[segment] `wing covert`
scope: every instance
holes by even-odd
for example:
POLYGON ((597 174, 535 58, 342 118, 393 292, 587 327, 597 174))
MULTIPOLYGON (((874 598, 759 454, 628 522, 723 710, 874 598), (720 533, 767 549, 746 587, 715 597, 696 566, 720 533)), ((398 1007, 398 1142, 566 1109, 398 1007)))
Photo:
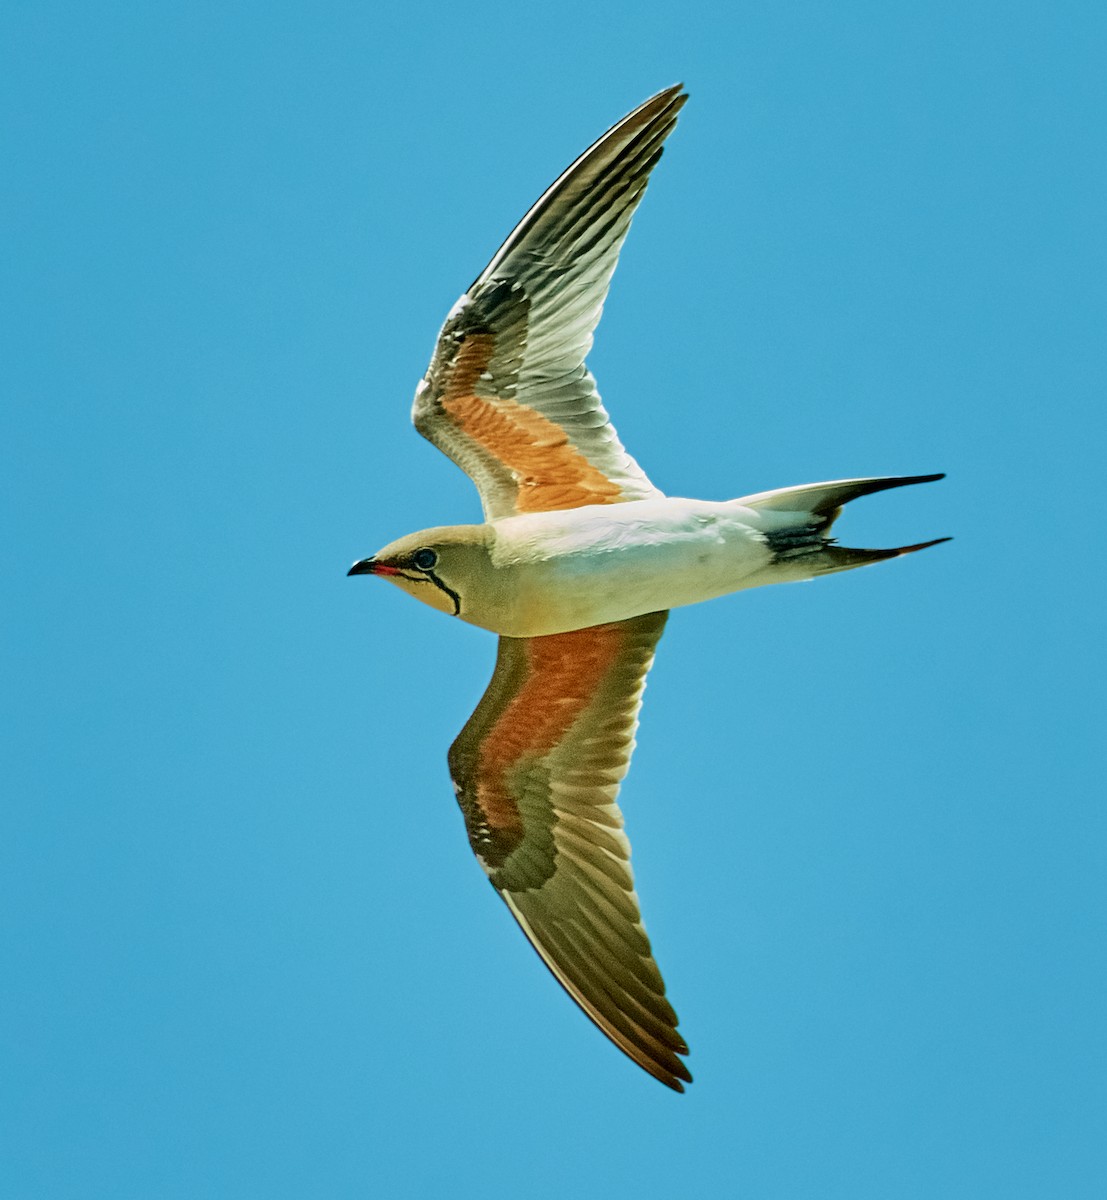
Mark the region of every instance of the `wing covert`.
POLYGON ((620 444, 585 362, 623 241, 652 171, 686 97, 679 85, 659 93, 627 115, 574 162, 538 200, 447 317, 426 375, 417 389, 412 416, 417 429, 475 479, 487 521, 513 514, 640 499, 660 494, 620 444))
POLYGON ((547 966, 575 1001, 611 1040, 650 1074, 677 1091, 692 1078, 679 1055, 688 1054, 641 920, 617 795, 630 761, 645 680, 668 614, 663 612, 569 633, 529 639, 501 638, 495 671, 487 692, 449 752, 450 768, 472 846, 487 874, 547 966))

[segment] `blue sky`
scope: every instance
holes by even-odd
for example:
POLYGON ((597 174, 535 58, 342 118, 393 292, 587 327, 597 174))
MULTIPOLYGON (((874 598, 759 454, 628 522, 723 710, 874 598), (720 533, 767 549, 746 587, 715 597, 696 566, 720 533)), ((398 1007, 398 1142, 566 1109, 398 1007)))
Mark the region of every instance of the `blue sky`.
POLYGON ((4 1198, 623 1196, 1087 1198, 1105 1195, 1102 553, 1105 27, 1102 5, 972 3, 520 5, 57 4, 11 5, 5 20, 2 345, 4 792, 0 813, 1 1075, 4 1198), (765 589, 675 613, 661 646, 623 799, 647 924, 691 1049, 695 1084, 683 1098, 661 1089, 605 1042, 550 980, 469 856, 444 754, 490 676, 494 640, 344 570, 399 533, 480 514, 471 483, 409 428, 409 402, 444 314, 537 195, 579 151, 634 104, 680 78, 692 94, 628 240, 591 362, 624 442, 663 490, 718 498, 839 476, 948 471, 945 482, 859 501, 838 527, 857 545, 956 537, 926 554, 806 585, 765 589))

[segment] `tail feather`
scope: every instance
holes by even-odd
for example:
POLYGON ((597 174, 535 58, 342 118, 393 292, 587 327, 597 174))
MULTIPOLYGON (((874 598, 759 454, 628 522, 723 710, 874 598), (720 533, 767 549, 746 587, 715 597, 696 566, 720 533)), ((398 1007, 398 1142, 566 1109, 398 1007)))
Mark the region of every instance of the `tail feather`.
POLYGON ((918 551, 952 539, 944 537, 896 548, 874 550, 839 546, 828 534, 844 505, 857 498, 884 490, 943 479, 945 474, 840 480, 780 489, 743 498, 739 503, 760 512, 767 543, 774 553, 774 564, 802 570, 804 576, 842 571, 918 551))
POLYGON ((816 551, 819 561, 815 572, 819 574, 830 573, 854 568, 919 551, 953 539, 949 537, 940 537, 929 541, 897 548, 876 550, 844 547, 826 541, 820 551, 816 551))

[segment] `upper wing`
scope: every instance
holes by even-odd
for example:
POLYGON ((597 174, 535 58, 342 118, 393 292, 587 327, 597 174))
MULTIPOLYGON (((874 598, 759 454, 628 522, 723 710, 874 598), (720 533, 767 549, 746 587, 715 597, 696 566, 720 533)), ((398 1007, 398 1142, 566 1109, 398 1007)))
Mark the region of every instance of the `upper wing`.
POLYGON ((620 443, 584 363, 629 223, 686 97, 678 84, 647 100, 599 139, 544 193, 447 317, 426 375, 417 389, 413 410, 415 427, 471 476, 479 489, 487 521, 513 514, 640 499, 659 494, 620 443))
POLYGON ((501 638, 495 672, 484 697, 449 752, 450 768, 473 848, 486 872, 552 973, 603 1032, 645 1070, 678 1092, 691 1076, 679 1056, 688 1054, 642 924, 616 796, 629 764, 646 675, 668 614, 660 612, 606 625, 531 639, 501 638))

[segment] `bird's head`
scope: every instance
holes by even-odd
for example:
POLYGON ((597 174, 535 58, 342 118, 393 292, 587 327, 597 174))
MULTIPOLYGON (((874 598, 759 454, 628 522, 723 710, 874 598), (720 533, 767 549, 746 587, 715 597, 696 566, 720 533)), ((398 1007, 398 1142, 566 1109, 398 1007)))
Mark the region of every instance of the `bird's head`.
POLYGON ((486 525, 464 525, 428 529, 408 535, 389 544, 371 557, 354 563, 347 575, 375 575, 386 579, 417 599, 449 615, 471 619, 467 606, 483 594, 494 571, 490 559, 490 533, 486 525))

